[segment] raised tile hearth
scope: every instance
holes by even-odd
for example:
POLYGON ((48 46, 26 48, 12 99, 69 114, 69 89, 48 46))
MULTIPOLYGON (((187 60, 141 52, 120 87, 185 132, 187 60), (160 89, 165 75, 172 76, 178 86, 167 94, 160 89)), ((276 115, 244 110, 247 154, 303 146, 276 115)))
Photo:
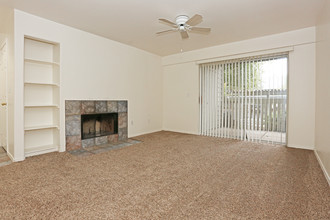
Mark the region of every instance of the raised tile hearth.
POLYGON ((69 151, 70 154, 76 156, 82 157, 86 156, 90 156, 90 155, 103 153, 108 151, 122 148, 136 144, 141 143, 141 141, 132 139, 128 139, 125 141, 119 141, 116 143, 107 144, 103 145, 97 145, 90 147, 80 148, 76 150, 73 150, 69 151))
POLYGON ((126 141, 128 137, 127 110, 127 101, 118 101, 108 100, 104 101, 84 100, 65 100, 65 123, 66 145, 66 150, 71 151, 81 149, 108 144, 113 144, 119 141, 126 141), (81 122, 82 115, 106 114, 104 113, 114 113, 118 114, 118 129, 117 134, 113 134, 90 138, 82 140, 81 133, 82 126, 81 122))

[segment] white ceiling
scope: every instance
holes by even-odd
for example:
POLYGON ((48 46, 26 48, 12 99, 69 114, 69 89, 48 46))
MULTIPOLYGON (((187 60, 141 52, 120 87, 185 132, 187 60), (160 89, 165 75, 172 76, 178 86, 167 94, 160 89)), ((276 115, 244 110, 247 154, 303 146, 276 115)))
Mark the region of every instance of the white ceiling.
POLYGON ((316 24, 318 13, 326 0, 0 0, 0 5, 14 8, 70 26, 139 48, 162 56, 179 53, 181 49, 188 51, 241 40, 313 26, 316 24), (211 27, 213 31, 208 35, 201 35, 190 33, 190 39, 182 40, 178 32, 159 36, 155 36, 156 32, 169 29, 166 25, 159 23, 157 18, 165 18, 173 21, 177 15, 185 14, 191 17, 196 13, 201 14, 205 20, 198 26, 211 27))

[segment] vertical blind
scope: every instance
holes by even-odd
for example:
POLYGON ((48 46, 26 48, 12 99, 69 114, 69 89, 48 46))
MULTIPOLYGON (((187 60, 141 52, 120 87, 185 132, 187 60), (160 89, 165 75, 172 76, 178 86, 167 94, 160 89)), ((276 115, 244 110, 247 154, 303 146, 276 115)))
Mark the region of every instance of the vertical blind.
POLYGON ((280 54, 223 61, 219 62, 203 64, 200 65, 200 134, 202 135, 226 138, 231 138, 259 142, 263 141, 282 144, 286 144, 286 134, 287 88, 287 66, 288 54, 280 54))

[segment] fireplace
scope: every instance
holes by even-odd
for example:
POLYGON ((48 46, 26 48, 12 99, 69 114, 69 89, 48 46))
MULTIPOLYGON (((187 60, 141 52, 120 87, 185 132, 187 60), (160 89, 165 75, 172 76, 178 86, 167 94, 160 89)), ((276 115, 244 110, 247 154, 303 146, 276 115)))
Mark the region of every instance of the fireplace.
POLYGON ((115 134, 118 134, 118 113, 105 113, 101 114, 89 114, 81 115, 81 134, 82 140, 87 139, 104 136, 115 134))
POLYGON ((128 137, 128 102, 125 100, 65 100, 65 124, 66 146, 66 151, 72 151, 95 146, 116 143, 119 141, 126 141, 128 137), (104 128, 103 122, 104 117, 111 117, 105 120, 108 125, 104 128), (83 123, 86 118, 88 122, 87 124, 83 123), (95 114, 100 116, 95 118, 95 114), (113 116, 106 116, 104 115, 112 115, 113 116))

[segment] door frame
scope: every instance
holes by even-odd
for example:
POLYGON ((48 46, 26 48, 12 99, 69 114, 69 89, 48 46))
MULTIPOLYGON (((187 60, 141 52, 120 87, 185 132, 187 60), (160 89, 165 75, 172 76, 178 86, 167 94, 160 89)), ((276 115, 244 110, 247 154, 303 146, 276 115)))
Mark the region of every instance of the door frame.
MULTIPOLYGON (((6 87, 5 94, 6 98, 5 100, 7 104, 5 110, 6 126, 5 130, 6 129, 5 135, 6 139, 6 144, 5 149, 8 155, 8 142, 9 144, 8 135, 8 60, 7 58, 6 60, 6 70, 4 74, 5 76, 5 83, 6 87)), ((2 51, 4 47, 7 47, 7 39, 3 39, 5 40, 0 44, 0 51, 2 51)), ((8 55, 7 50, 6 49, 6 55, 8 59, 8 55)))

